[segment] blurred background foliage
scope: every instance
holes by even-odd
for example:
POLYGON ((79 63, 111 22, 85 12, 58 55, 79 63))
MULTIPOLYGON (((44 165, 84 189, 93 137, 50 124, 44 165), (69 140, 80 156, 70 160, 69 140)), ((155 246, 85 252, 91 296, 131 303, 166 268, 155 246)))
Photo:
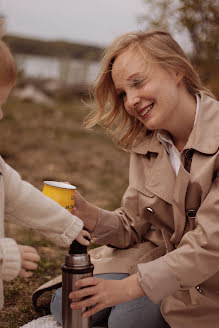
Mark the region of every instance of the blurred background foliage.
POLYGON ((145 13, 137 19, 143 24, 145 29, 152 28, 160 28, 170 32, 173 36, 184 35, 188 37, 191 44, 191 50, 188 55, 190 56, 192 62, 198 70, 202 80, 214 93, 218 98, 219 94, 219 45, 218 41, 219 35, 219 1, 215 0, 143 0, 145 3, 145 13))

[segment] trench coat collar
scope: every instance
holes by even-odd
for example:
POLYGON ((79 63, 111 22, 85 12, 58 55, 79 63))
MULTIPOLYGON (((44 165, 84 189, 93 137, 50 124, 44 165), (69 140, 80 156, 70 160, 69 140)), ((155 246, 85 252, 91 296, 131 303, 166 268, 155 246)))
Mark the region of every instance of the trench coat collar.
MULTIPOLYGON (((187 142, 184 149, 192 148, 202 153, 209 154, 214 154, 218 150, 219 140, 219 128, 218 124, 219 120, 219 103, 214 99, 201 92, 200 96, 201 96, 199 113, 198 114, 196 124, 195 124, 187 142)), ((147 136, 140 142, 132 147, 132 151, 138 154, 147 154, 148 152, 152 152, 159 153, 161 149, 160 143, 157 137, 157 132, 156 130, 147 136)))
POLYGON ((207 154, 213 154, 218 151, 219 143, 219 102, 203 93, 199 95, 201 96, 200 107, 196 123, 193 129, 185 146, 185 150, 186 149, 192 148, 202 153, 207 154))
POLYGON ((152 152, 159 153, 160 151, 160 143, 157 137, 157 131, 151 131, 151 133, 144 138, 138 143, 132 147, 131 151, 135 152, 135 153, 144 155, 148 153, 148 152, 152 152))

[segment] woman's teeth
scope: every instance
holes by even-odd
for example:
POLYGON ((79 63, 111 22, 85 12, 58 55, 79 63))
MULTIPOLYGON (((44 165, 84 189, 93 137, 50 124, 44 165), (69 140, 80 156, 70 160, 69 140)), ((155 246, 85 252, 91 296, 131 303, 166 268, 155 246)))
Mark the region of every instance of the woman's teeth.
POLYGON ((145 109, 145 110, 140 113, 140 116, 143 117, 153 108, 154 104, 153 102, 152 104, 145 109))

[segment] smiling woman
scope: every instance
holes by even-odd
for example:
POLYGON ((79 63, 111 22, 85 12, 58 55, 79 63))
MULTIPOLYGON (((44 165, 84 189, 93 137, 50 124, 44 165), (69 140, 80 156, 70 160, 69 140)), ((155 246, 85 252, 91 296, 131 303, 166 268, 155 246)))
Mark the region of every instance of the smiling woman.
MULTIPOLYGON (((112 212, 97 207, 87 201, 77 192, 75 198, 75 214, 84 221, 84 225, 91 232, 94 243, 106 245, 91 252, 96 276, 78 281, 78 289, 69 295, 72 300, 71 309, 80 309, 88 307, 83 316, 93 316, 93 325, 105 324, 111 328, 124 327, 176 328, 191 327, 196 328, 217 327, 219 318, 219 273, 218 269, 219 251, 218 195, 219 191, 219 106, 212 93, 203 86, 197 74, 183 51, 170 34, 160 31, 132 33, 121 36, 106 50, 94 90, 98 105, 96 109, 86 121, 85 126, 91 127, 99 123, 117 139, 120 146, 130 150, 129 185, 122 199, 121 207, 112 212)), ((54 294, 51 306, 52 313, 61 323, 60 290, 54 294)))
MULTIPOLYGON (((183 110, 179 108, 174 112, 175 116, 181 113, 181 118, 177 118, 180 123, 184 112, 187 109, 188 114, 194 118, 195 106, 195 96, 198 92, 202 91, 210 96, 214 96, 210 91, 203 86, 197 74, 181 48, 175 40, 166 33, 163 32, 141 33, 126 34, 116 39, 112 45, 108 48, 107 52, 102 61, 102 67, 98 76, 96 85, 94 87, 94 94, 98 102, 98 107, 85 122, 85 126, 91 127, 99 122, 117 138, 118 145, 127 148, 132 145, 137 136, 140 137, 144 136, 147 130, 158 128, 165 128, 161 122, 161 126, 145 126, 145 121, 139 120, 140 116, 136 117, 136 110, 131 113, 127 109, 125 105, 130 98, 124 97, 125 96, 131 96, 130 92, 136 90, 141 91, 144 85, 147 92, 143 95, 149 99, 144 104, 140 103, 143 107, 138 109, 138 112, 145 109, 144 106, 152 105, 156 107, 159 105, 158 98, 162 105, 169 111, 176 107, 176 101, 183 97, 183 110), (126 95, 125 90, 121 89, 122 85, 117 85, 126 82, 130 86, 128 95, 126 95), (189 102, 189 109, 185 103, 185 100, 189 102), (156 92, 157 102, 153 100, 156 92), (108 101, 111 107, 106 106, 108 101), (175 83, 175 90, 172 88, 175 83), (168 107, 171 101, 171 108, 168 107)), ((166 115, 166 124, 169 119, 169 115, 166 115)))

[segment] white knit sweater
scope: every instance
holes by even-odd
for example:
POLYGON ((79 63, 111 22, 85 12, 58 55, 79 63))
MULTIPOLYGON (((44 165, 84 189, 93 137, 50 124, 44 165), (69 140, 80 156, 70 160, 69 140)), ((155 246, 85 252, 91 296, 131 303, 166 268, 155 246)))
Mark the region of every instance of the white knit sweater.
POLYGON ((3 306, 4 301, 3 294, 3 280, 11 280, 17 276, 21 267, 21 260, 17 244, 13 239, 4 237, 4 221, 12 222, 18 224, 37 229, 40 232, 60 246, 69 246, 76 237, 83 227, 83 223, 78 217, 74 216, 51 199, 45 196, 37 189, 30 184, 22 180, 19 174, 4 162, 0 156, 0 310, 3 306))

